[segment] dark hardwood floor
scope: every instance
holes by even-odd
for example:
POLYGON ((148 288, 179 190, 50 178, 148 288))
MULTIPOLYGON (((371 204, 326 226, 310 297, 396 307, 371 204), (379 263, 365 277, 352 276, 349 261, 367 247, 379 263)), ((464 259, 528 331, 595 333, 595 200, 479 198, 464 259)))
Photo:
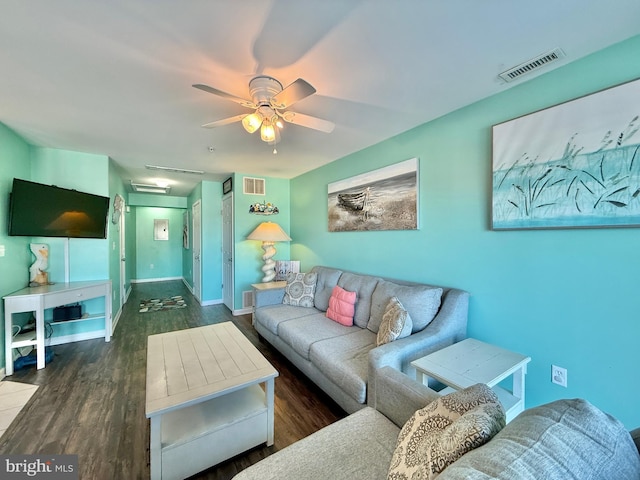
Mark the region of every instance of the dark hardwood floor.
POLYGON ((148 335, 228 321, 233 321, 280 373, 275 383, 275 443, 272 447, 260 446, 214 467, 191 478, 220 480, 232 478, 239 471, 282 448, 345 416, 345 412, 267 343, 259 340, 248 315, 234 317, 224 305, 200 307, 181 281, 135 284, 110 343, 97 339, 52 347, 55 359, 42 370, 29 367, 16 371, 8 380, 39 385, 39 389, 0 439, 0 451, 4 454, 78 454, 79 478, 87 480, 149 479, 149 422, 145 415, 146 340, 148 335), (189 304, 185 309, 139 314, 138 309, 140 299, 156 298, 170 295, 183 295, 189 304))

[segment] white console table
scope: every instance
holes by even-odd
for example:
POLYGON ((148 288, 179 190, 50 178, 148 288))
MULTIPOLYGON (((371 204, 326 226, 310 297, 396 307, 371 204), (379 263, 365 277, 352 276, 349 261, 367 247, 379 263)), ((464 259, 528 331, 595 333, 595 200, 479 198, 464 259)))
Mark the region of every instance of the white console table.
POLYGON ((79 302, 95 298, 104 297, 105 307, 104 314, 89 317, 96 318, 104 316, 105 326, 105 341, 109 343, 112 329, 111 280, 103 280, 99 281, 92 281, 60 283, 35 287, 27 287, 4 297, 5 319, 5 329, 6 375, 13 375, 13 349, 34 345, 37 350, 37 369, 45 368, 45 333, 44 310, 56 307, 79 302), (24 334, 13 337, 13 313, 35 312, 35 319, 36 329, 25 337, 24 334))

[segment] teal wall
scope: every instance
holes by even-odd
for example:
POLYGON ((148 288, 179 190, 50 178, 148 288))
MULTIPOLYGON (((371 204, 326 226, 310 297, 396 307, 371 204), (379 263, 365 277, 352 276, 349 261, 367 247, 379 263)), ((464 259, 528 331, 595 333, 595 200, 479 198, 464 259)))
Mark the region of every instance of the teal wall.
MULTIPOLYGON (((37 182, 109 197, 109 158, 105 156, 47 148, 33 147, 31 155, 31 180, 37 182)), ((108 239, 69 239, 69 281, 110 279, 108 239)), ((67 240, 60 238, 35 238, 31 241, 49 244, 49 280, 57 283, 65 281, 64 245, 67 240)), ((113 226, 109 222, 109 230, 113 226)))
MULTIPOLYGON (((30 175, 30 146, 19 136, 0 122, 0 243, 5 249, 5 255, 0 257, 0 298, 26 286, 29 280, 28 268, 31 263, 31 254, 29 250, 30 239, 25 237, 9 237, 7 229, 9 194, 12 188, 13 177, 29 179, 30 175)), ((0 302, 0 319, 2 319, 2 327, 0 331, 0 345, 2 345, 2 354, 0 358, 0 368, 4 368, 5 364, 4 345, 5 345, 4 310, 3 302, 0 302)), ((15 318, 16 323, 26 323, 27 319, 21 319, 15 318)))
MULTIPOLYGON (((110 197, 111 188, 124 192, 122 183, 111 170, 108 157, 78 152, 31 146, 5 126, 0 123, 0 196, 8 198, 13 176, 33 181, 110 197)), ((32 237, 6 237, 6 222, 1 222, 0 243, 5 244, 6 254, 0 261, 4 263, 0 283, 0 294, 5 295, 26 286, 28 282, 28 268, 33 259, 28 247, 31 242, 45 243, 49 245, 49 262, 48 266, 49 280, 57 283, 65 281, 65 269, 64 254, 66 240, 58 238, 32 237)), ((108 239, 69 239, 69 280, 74 281, 112 279, 114 305, 119 305, 118 273, 114 278, 113 260, 109 251, 117 234, 109 222, 108 239)), ((93 331, 104 329, 104 319, 54 326, 53 336, 72 335, 91 336, 93 331)), ((104 303, 101 299, 85 303, 85 313, 96 313, 104 311, 104 303)), ((6 204, 3 200, 1 216, 6 219, 6 204)), ((22 316, 16 316, 16 323, 22 323, 22 316)), ((45 317, 50 317, 52 312, 46 310, 45 317)), ((0 364, 4 365, 4 355, 0 364)))
POLYGON ((131 207, 136 209, 136 280, 160 279, 182 277, 182 230, 184 209, 157 207, 131 207), (169 240, 154 240, 154 219, 167 219, 169 223, 169 240))
POLYGON ((640 397, 640 385, 636 371, 640 300, 637 290, 637 276, 640 259, 638 228, 621 229, 490 231, 491 177, 491 125, 640 77, 640 40, 639 36, 525 83, 299 177, 291 181, 292 210, 291 215, 292 257, 301 260, 304 271, 318 263, 378 275, 458 287, 471 292, 468 335, 532 356, 526 382, 527 407, 564 397, 583 397, 622 420, 629 428, 640 426, 640 415, 634 401, 621 401, 640 397), (414 157, 420 158, 420 231, 347 233, 327 233, 327 183, 414 157), (550 382, 551 364, 568 368, 568 389, 550 382))
MULTIPOLYGON (((262 256, 264 252, 261 247, 261 241, 246 240, 247 236, 262 222, 269 221, 276 223, 290 236, 290 180, 270 177, 259 177, 265 179, 265 195, 248 195, 242 193, 243 177, 254 175, 235 174, 233 179, 234 191, 234 231, 235 241, 234 274, 235 286, 234 309, 242 309, 242 292, 252 290, 250 284, 261 282, 263 275, 261 268, 264 263, 262 256), (265 216, 248 213, 250 205, 257 202, 269 202, 278 206, 280 211, 278 215, 265 216)), ((273 260, 290 260, 290 246, 288 242, 279 242, 274 245, 277 252, 273 260)))

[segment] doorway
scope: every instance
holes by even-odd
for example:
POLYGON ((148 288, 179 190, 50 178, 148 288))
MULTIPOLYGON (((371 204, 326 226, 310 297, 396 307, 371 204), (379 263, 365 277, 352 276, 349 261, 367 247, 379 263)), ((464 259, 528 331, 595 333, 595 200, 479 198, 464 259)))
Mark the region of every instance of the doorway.
POLYGON ((233 207, 233 192, 224 197, 222 202, 223 238, 222 248, 223 260, 223 302, 233 313, 234 309, 234 258, 233 207))
POLYGON ((193 236, 192 234, 193 258, 193 294, 199 303, 201 303, 202 294, 201 289, 201 277, 202 273, 201 266, 201 201, 199 200, 192 205, 192 227, 193 236))

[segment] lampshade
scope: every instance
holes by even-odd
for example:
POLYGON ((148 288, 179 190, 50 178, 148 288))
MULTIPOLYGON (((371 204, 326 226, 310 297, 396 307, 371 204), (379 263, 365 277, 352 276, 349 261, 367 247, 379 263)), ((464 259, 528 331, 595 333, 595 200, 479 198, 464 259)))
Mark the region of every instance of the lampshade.
POLYGON ((257 112, 252 113, 246 116, 242 119, 242 124, 246 131, 250 133, 254 133, 261 125, 263 121, 262 116, 257 112))
POLYGON ((270 222, 263 222, 251 232, 246 238, 250 240, 258 240, 268 242, 290 241, 292 240, 282 229, 278 224, 270 222))

